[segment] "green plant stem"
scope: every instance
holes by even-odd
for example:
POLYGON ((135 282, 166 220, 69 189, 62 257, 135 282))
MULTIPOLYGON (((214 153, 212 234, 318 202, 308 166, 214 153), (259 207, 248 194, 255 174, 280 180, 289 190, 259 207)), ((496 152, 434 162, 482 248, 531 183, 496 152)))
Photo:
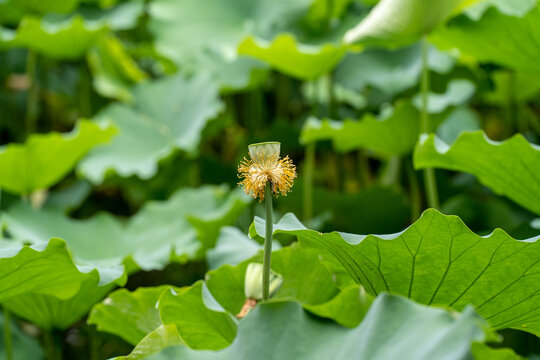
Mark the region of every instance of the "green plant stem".
MULTIPOLYGON (((422 68, 421 91, 422 98, 421 121, 421 132, 424 134, 429 134, 431 130, 430 118, 428 110, 429 80, 428 53, 428 43, 426 38, 422 38, 422 68)), ((433 168, 426 168, 424 171, 424 180, 426 189, 428 206, 432 208, 439 208, 439 203, 437 187, 435 173, 433 168)))
POLYGON ((312 218, 313 214, 313 190, 315 157, 316 143, 314 142, 307 145, 305 149, 304 168, 304 182, 303 201, 304 221, 308 221, 312 218))
POLYGON ((38 102, 38 92, 36 71, 37 65, 37 56, 35 52, 29 49, 27 57, 26 74, 30 82, 30 86, 27 93, 26 104, 26 112, 25 119, 26 131, 28 135, 35 131, 38 109, 37 110, 38 102))
POLYGON ((262 286, 263 290, 262 299, 264 301, 269 299, 270 291, 270 282, 271 260, 272 245, 273 225, 273 216, 272 193, 272 186, 270 182, 267 182, 265 189, 265 197, 266 219, 266 227, 264 247, 263 268, 263 273, 262 286))
POLYGON ((46 357, 47 360, 60 360, 62 357, 61 351, 57 351, 53 330, 44 330, 44 338, 46 357))
POLYGON ((364 151, 365 150, 360 149, 359 151, 358 149, 358 158, 359 176, 361 184, 363 188, 370 186, 372 182, 371 169, 370 170, 369 160, 366 155, 364 151))
POLYGON ((409 190, 409 194, 411 201, 411 224, 418 220, 421 214, 421 199, 420 188, 417 176, 417 174, 414 169, 410 160, 406 158, 407 167, 406 165, 407 170, 409 190))
POLYGON ((11 315, 8 309, 4 307, 3 309, 4 319, 4 342, 5 348, 6 360, 13 360, 13 352, 11 326, 11 315))

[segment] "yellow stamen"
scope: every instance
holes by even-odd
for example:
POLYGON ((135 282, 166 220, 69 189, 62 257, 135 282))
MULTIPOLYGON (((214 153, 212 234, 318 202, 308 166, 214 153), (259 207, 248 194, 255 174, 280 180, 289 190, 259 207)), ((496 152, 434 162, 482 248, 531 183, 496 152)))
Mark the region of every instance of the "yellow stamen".
POLYGON ((265 195, 265 186, 267 181, 271 182, 273 192, 277 197, 281 192, 281 195, 285 195, 289 192, 293 185, 293 179, 296 178, 296 168, 289 157, 281 158, 276 154, 266 157, 258 156, 253 160, 244 159, 238 168, 239 178, 244 179, 238 184, 243 186, 245 192, 256 199, 263 200, 265 195))

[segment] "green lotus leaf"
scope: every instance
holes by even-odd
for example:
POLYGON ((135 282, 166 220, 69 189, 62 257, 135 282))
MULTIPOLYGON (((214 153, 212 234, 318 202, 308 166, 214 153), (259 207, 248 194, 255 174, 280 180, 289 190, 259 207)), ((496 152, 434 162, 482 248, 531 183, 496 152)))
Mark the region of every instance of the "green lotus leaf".
POLYGON ((371 150, 383 157, 398 155, 403 155, 411 153, 418 138, 419 112, 411 103, 405 102, 397 105, 391 112, 387 112, 378 118, 368 113, 359 121, 348 119, 341 121, 336 121, 328 119, 322 120, 311 117, 307 120, 301 132, 300 141, 304 144, 322 140, 331 140, 336 151, 343 152, 364 148, 371 150))
POLYGON ((430 41, 440 48, 445 49, 457 48, 462 54, 473 58, 480 62, 495 63, 519 71, 536 74, 540 74, 540 64, 538 60, 540 53, 538 45, 538 40, 533 34, 537 34, 540 30, 540 6, 539 4, 523 17, 519 17, 502 14, 495 8, 488 8, 480 20, 476 21, 464 15, 456 18, 445 26, 441 27, 430 36, 430 41))
POLYGON ((520 205, 540 215, 540 183, 538 179, 540 155, 540 148, 528 142, 523 136, 518 134, 503 142, 490 141, 482 131, 462 133, 453 145, 448 145, 433 135, 422 138, 415 149, 414 162, 416 168, 432 167, 467 172, 477 177, 480 182, 488 187, 498 194, 506 196, 520 205))
POLYGON ((521 17, 527 14, 530 10, 536 6, 537 0, 483 0, 476 3, 471 6, 463 12, 473 20, 479 20, 488 8, 494 7, 503 14, 514 16, 521 17))
POLYGON ((83 283, 89 279, 97 279, 97 285, 106 285, 112 282, 123 284, 126 279, 123 269, 118 267, 114 268, 103 268, 75 265, 66 247, 66 243, 60 239, 53 238, 47 242, 32 246, 27 245, 7 247, 0 249, 0 275, 2 279, 0 286, 0 302, 20 295, 37 294, 53 296, 62 300, 69 299, 79 292, 83 283))
POLYGON ((487 345, 483 343, 473 343, 472 349, 472 353, 475 360, 526 360, 526 359, 516 354, 512 349, 506 348, 492 348, 487 345))
MULTIPOLYGON (((12 322, 11 327, 13 354, 13 359, 31 359, 40 360, 44 358, 42 349, 41 349, 37 340, 25 334, 12 322)), ((0 316, 0 339, 4 340, 5 319, 1 313, 0 316)), ((5 351, 5 346, 0 346, 0 358, 7 359, 5 351)))
MULTIPOLYGON (((363 285, 370 294, 375 295, 385 291, 404 295, 422 304, 447 306, 460 311, 469 303, 496 329, 510 328, 540 334, 540 309, 538 285, 540 277, 540 242, 533 239, 526 241, 516 241, 499 228, 485 238, 471 232, 458 217, 444 215, 433 209, 425 211, 419 220, 401 233, 389 235, 358 235, 336 232, 323 234, 306 228, 291 214, 286 215, 276 224, 274 234, 297 235, 302 246, 315 248, 339 261, 357 283, 363 285)), ((264 220, 256 218, 253 229, 259 234, 264 233, 264 220)))
MULTIPOLYGON (((214 270, 225 264, 236 265, 253 256, 258 252, 263 249, 263 246, 245 235, 238 228, 232 227, 223 227, 221 230, 218 238, 215 247, 209 249, 206 255, 206 259, 209 269, 214 270)), ((274 241, 273 248, 274 250, 279 249, 279 243, 274 241)))
POLYGON ((52 133, 31 135, 24 144, 9 144, 0 148, 0 189, 18 194, 29 194, 36 190, 45 189, 53 185, 73 169, 76 164, 90 149, 99 144, 109 141, 115 132, 115 129, 105 124, 98 125, 86 120, 81 120, 71 133, 66 134, 52 133))
POLYGON ((102 38, 89 52, 87 56, 88 62, 93 73, 93 84, 96 91, 105 97, 109 97, 128 102, 132 100, 131 87, 136 84, 144 81, 148 79, 148 75, 139 68, 137 64, 126 52, 121 42, 116 38, 112 36, 102 38))
POLYGON ((149 30, 154 36, 154 43, 158 52, 171 60, 182 69, 188 69, 192 72, 209 71, 219 82, 221 88, 238 89, 252 85, 260 72, 261 62, 243 57, 238 57, 237 48, 244 38, 251 36, 267 40, 272 38, 294 24, 304 16, 313 0, 267 0, 261 1, 211 0, 203 2, 180 0, 158 0, 151 3, 149 7, 149 30), (229 75, 231 68, 238 75, 233 78, 229 75))
POLYGON ((233 223, 247 204, 246 199, 239 191, 228 193, 225 187, 207 186, 196 189, 192 188, 182 188, 165 201, 154 201, 148 203, 126 223, 121 222, 110 214, 102 213, 85 220, 77 220, 67 217, 62 210, 51 208, 35 210, 23 202, 16 204, 7 210, 2 216, 3 223, 13 238, 34 243, 44 243, 51 237, 62 237, 66 240, 78 264, 101 264, 109 266, 116 266, 134 261, 137 266, 146 270, 161 269, 170 262, 172 254, 180 260, 192 259, 200 256, 205 249, 204 244, 212 244, 211 235, 217 237, 221 226, 233 223), (197 224, 193 224, 194 218, 199 220, 197 224), (206 238, 200 239, 199 233, 206 238))
POLYGON ((139 288, 132 292, 125 289, 120 289, 112 293, 102 302, 96 305, 92 310, 88 319, 88 324, 95 324, 98 330, 118 335, 132 345, 136 345, 148 334, 155 330, 162 325, 156 305, 162 293, 170 287, 164 286, 145 288, 139 288))
POLYGON ((124 177, 135 175, 147 180, 156 173, 159 160, 169 156, 174 150, 179 149, 189 153, 195 153, 199 144, 202 131, 208 122, 222 110, 223 105, 219 99, 217 86, 209 77, 201 75, 189 78, 175 76, 137 85, 133 90, 133 105, 114 103, 99 113, 94 120, 98 123, 111 122, 119 129, 119 133, 110 144, 96 148, 79 164, 78 170, 93 183, 102 183, 108 171, 113 171, 124 177))
POLYGON ((21 47, 28 48, 42 55, 56 59, 77 59, 84 55, 87 50, 92 46, 95 41, 107 31, 107 25, 103 23, 88 25, 80 15, 76 15, 66 20, 50 20, 27 16, 22 19, 17 30, 13 30, 6 28, 0 28, 0 50, 21 47))
MULTIPOLYGON (((352 90, 363 91, 366 86, 371 86, 389 95, 393 96, 418 84, 421 72, 421 45, 417 43, 410 46, 392 51, 380 48, 367 49, 358 53, 348 53, 336 68, 334 76, 335 83, 352 90)), ((439 73, 446 73, 454 66, 454 60, 451 56, 439 51, 434 47, 430 45, 428 55, 428 65, 430 69, 439 73)))
MULTIPOLYGON (((433 93, 428 93, 428 112, 437 114, 442 112, 451 106, 461 105, 470 99, 473 95, 475 91, 475 86, 471 81, 463 79, 454 79, 449 82, 445 93, 441 94, 433 93)), ((418 109, 422 109, 422 98, 421 94, 417 94, 413 99, 413 103, 418 109)))
POLYGON ((381 45, 391 47, 396 47, 405 45, 416 41, 424 35, 429 33, 458 9, 475 1, 467 0, 450 0, 441 2, 428 0, 381 0, 359 24, 345 35, 345 41, 348 43, 359 42, 369 45, 381 45))
POLYGON ((32 322, 41 328, 46 330, 57 329, 65 330, 84 317, 93 305, 97 303, 101 300, 114 288, 119 285, 123 285, 125 279, 99 286, 100 278, 97 273, 91 273, 87 280, 82 282, 80 287, 75 295, 67 299, 59 299, 57 296, 31 293, 31 294, 26 293, 3 300, 1 304, 18 316, 32 322))
POLYGON ((251 37, 245 38, 239 46, 238 51, 240 54, 255 57, 268 63, 274 68, 290 76, 304 80, 313 80, 325 74, 329 71, 339 62, 346 52, 346 48, 344 45, 324 44, 319 46, 299 44, 291 34, 282 34, 268 42, 251 37))
POLYGON ((199 281, 192 286, 188 288, 181 289, 177 292, 170 289, 162 294, 159 300, 159 311, 160 317, 164 325, 175 325, 184 343, 192 349, 199 349, 218 350, 227 347, 233 340, 236 335, 237 327, 235 319, 231 314, 227 312, 215 301, 203 282, 199 281))
MULTIPOLYGON (((402 358, 422 360, 443 359, 471 359, 471 341, 482 341, 486 338, 483 322, 471 307, 467 307, 462 314, 453 314, 441 309, 431 308, 417 304, 409 300, 395 295, 381 294, 373 303, 362 323, 354 329, 349 329, 336 324, 322 322, 307 315, 298 302, 273 302, 260 304, 244 319, 239 323, 238 333, 232 344, 222 351, 196 351, 184 346, 170 347, 154 359, 269 359, 273 358, 286 359, 349 359, 353 358, 378 360, 402 358)), ((117 359, 139 359, 144 354, 136 348, 133 355, 117 359)))

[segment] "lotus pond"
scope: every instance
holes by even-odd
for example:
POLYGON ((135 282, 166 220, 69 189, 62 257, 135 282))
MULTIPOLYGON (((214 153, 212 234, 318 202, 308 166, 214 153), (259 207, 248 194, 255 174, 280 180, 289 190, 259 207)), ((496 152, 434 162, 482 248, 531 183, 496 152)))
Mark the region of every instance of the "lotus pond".
POLYGON ((0 359, 116 359, 451 360, 540 360, 540 83, 540 0, 0 0, 0 359))

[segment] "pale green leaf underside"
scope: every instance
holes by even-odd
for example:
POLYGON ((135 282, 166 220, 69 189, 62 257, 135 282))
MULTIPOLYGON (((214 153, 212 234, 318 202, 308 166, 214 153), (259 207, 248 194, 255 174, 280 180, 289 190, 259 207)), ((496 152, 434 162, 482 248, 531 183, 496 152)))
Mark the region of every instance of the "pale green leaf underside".
POLYGON ((286 74, 299 79, 306 80, 313 80, 325 74, 329 71, 339 62, 346 52, 346 48, 344 45, 324 44, 319 46, 300 44, 291 34, 281 34, 270 42, 260 40, 253 37, 249 37, 243 40, 238 49, 239 54, 251 56, 267 62, 274 68, 286 74))
POLYGON ((503 142, 490 141, 482 131, 462 133, 451 147, 433 135, 420 140, 415 150, 414 163, 417 169, 431 167, 460 171, 470 173, 477 177, 480 182, 488 187, 498 194, 506 196, 522 206, 540 215, 540 148, 528 142, 523 136, 518 134, 503 142))
POLYGON ((301 132, 300 141, 305 144, 323 140, 331 140, 335 149, 341 153, 363 148, 371 150, 380 155, 386 156, 403 155, 410 153, 414 147, 418 136, 418 111, 409 103, 401 103, 389 114, 384 115, 380 119, 371 114, 367 114, 359 121, 347 119, 343 121, 336 121, 327 119, 321 120, 312 117, 308 119, 301 132))
POLYGON ((430 40, 440 48, 445 49, 457 48, 465 55, 471 56, 481 62, 493 62, 517 70, 538 74, 540 73, 540 27, 540 6, 539 4, 523 17, 518 17, 501 14, 496 8, 489 8, 479 21, 475 21, 465 16, 460 16, 437 30, 430 36, 430 40))
POLYGON ((462 5, 468 2, 468 0, 451 0, 443 1, 421 0, 381 0, 359 24, 345 35, 345 41, 349 43, 355 42, 359 42, 370 45, 382 45, 394 47, 411 43, 418 40, 421 36, 430 32, 450 15, 458 8, 462 5))
POLYGON ((87 24, 81 16, 77 15, 66 20, 58 21, 49 21, 30 16, 23 18, 17 30, 13 30, 0 27, 0 50, 21 47, 28 48, 46 56, 57 59, 76 59, 84 55, 90 46, 102 35, 107 31, 107 27, 106 23, 96 23, 91 25, 87 24))
MULTIPOLYGON (((421 44, 417 43, 411 46, 392 51, 380 48, 373 48, 357 53, 348 53, 336 68, 334 75, 335 83, 352 90, 363 91, 366 86, 370 86, 390 95, 394 95, 418 84, 421 72, 421 44)), ((446 73, 454 66, 454 59, 448 55, 439 51, 431 45, 428 54, 428 66, 434 71, 441 73, 446 73)))
POLYGON ((184 71, 188 69, 193 72, 201 72, 210 73, 219 83, 221 88, 238 90, 252 85, 260 76, 261 62, 242 56, 238 57, 238 47, 242 40, 250 36, 255 36, 262 39, 271 39, 303 17, 308 10, 312 0, 265 0, 261 1, 241 0, 207 0, 203 2, 180 0, 158 0, 151 3, 149 9, 150 18, 149 30, 154 36, 154 43, 157 51, 170 59, 184 71), (234 72, 235 76, 231 77, 230 72, 234 72))
MULTIPOLYGON (((472 304, 483 317, 496 329, 514 328, 540 335, 540 290, 538 286, 540 279, 540 241, 516 241, 501 230, 496 230, 487 237, 478 236, 469 230, 458 217, 444 215, 432 209, 426 211, 419 220, 401 233, 390 235, 356 235, 336 232, 324 234, 304 228, 292 214, 286 215, 275 227, 275 234, 284 233, 297 236, 303 246, 315 247, 326 254, 335 257, 358 283, 363 285, 370 294, 377 294, 384 291, 405 295, 418 302, 431 305, 442 305, 461 310, 468 304, 472 304)), ((260 235, 264 221, 258 218, 254 227, 260 235)))
POLYGON ((95 145, 106 142, 114 135, 115 129, 109 126, 99 126, 87 120, 82 120, 71 133, 63 134, 55 133, 31 135, 24 144, 10 144, 6 146, 0 147, 0 188, 5 191, 27 195, 36 190, 45 189, 53 185, 73 169, 77 162, 95 145))
POLYGON ((158 161, 170 155, 176 148, 192 154, 196 151, 201 138, 201 133, 208 121, 217 115, 223 106, 219 99, 217 86, 208 76, 201 75, 188 78, 176 76, 137 85, 133 91, 133 105, 129 106, 121 103, 113 103, 95 117, 97 122, 111 122, 119 129, 119 133, 110 144, 98 147, 92 151, 88 155, 79 165, 78 170, 93 183, 102 183, 108 171, 113 171, 117 174, 124 177, 136 175, 144 179, 152 177, 157 171, 158 161))
MULTIPOLYGON (((441 94, 429 92, 428 97, 428 104, 427 108, 429 113, 436 114, 441 113, 450 107, 464 104, 466 102, 472 97, 475 91, 475 86, 471 81, 464 79, 454 79, 448 83, 446 91, 441 94)), ((417 94, 413 99, 413 104, 420 110, 423 108, 421 94, 417 94)))
MULTIPOLYGON (((205 351, 194 351, 184 346, 170 347, 160 354, 154 359, 300 359, 304 360, 333 359, 360 359, 383 360, 400 358, 422 360, 443 359, 454 360, 471 358, 471 341, 484 341, 485 335, 481 327, 482 321, 471 308, 467 308, 464 313, 456 317, 444 310, 425 307, 414 303, 404 298, 382 293, 375 301, 361 324, 353 329, 348 329, 336 324, 321 322, 307 315, 298 302, 279 302, 260 304, 239 324, 238 333, 233 343, 227 348, 219 352, 205 351), (397 331, 397 329, 407 329, 407 331, 397 331)), ((142 357, 128 356, 119 359, 136 359, 142 357)))
POLYGON ((197 257, 205 246, 210 246, 217 237, 221 226, 232 223, 247 204, 244 196, 238 191, 228 193, 225 187, 207 186, 199 188, 184 188, 173 194, 168 200, 151 202, 147 204, 125 224, 109 214, 102 213, 85 220, 70 219, 61 210, 51 209, 33 210, 27 204, 20 202, 9 209, 2 215, 2 221, 12 236, 17 239, 34 243, 42 243, 53 237, 60 237, 66 240, 78 263, 114 266, 124 264, 128 259, 134 261, 137 266, 145 270, 160 269, 170 262, 172 254, 185 260, 197 257))

